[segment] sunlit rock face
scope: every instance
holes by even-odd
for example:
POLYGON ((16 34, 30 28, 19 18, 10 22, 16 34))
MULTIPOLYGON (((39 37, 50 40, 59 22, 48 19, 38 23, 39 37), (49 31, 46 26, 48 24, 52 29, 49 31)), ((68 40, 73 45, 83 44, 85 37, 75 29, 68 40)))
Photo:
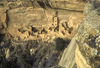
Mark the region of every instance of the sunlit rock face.
POLYGON ((99 68, 100 66, 100 24, 99 20, 100 22, 100 17, 99 13, 100 11, 99 10, 100 8, 97 8, 97 9, 90 12, 83 21, 80 25, 76 34, 76 41, 78 46, 76 50, 76 62, 79 68, 99 68))
POLYGON ((76 67, 75 56, 76 45, 77 47, 76 43, 75 38, 74 36, 67 48, 65 49, 61 59, 59 63, 60 66, 67 68, 76 68, 77 66, 76 67))
POLYGON ((54 8, 65 9, 69 10, 82 11, 84 10, 84 6, 86 1, 76 0, 50 0, 49 3, 52 8, 54 8), (59 5, 60 4, 62 5, 59 5))
POLYGON ((58 36, 59 35, 63 37, 67 37, 72 38, 74 35, 78 26, 82 20, 83 18, 83 17, 82 13, 65 11, 63 10, 58 10, 58 15, 59 16, 55 17, 55 13, 56 14, 54 10, 45 10, 41 8, 37 8, 39 9, 35 8, 34 9, 32 8, 20 8, 16 9, 13 9, 8 11, 9 20, 8 24, 9 22, 8 27, 8 31, 11 35, 15 37, 18 36, 22 39, 24 39, 26 37, 27 39, 30 35, 34 37, 35 38, 37 38, 37 35, 39 35, 38 39, 39 38, 41 38, 41 34, 43 37, 43 30, 46 37, 47 36, 51 34, 53 34, 54 36, 54 34, 58 36), (53 21, 53 18, 58 18, 57 19, 57 20, 54 19, 53 21), (27 33, 29 32, 30 34, 27 33), (54 22, 55 21, 57 22, 54 22), (23 38, 22 37, 23 35, 23 38))
POLYGON ((4 37, 1 43, 0 44, 0 60, 1 64, 0 68, 9 65, 8 67, 24 68, 48 68, 52 66, 54 67, 53 68, 57 67, 68 68, 76 68, 75 59, 75 51, 76 45, 75 38, 69 46, 68 47, 69 41, 70 42, 68 39, 72 39, 75 34, 77 29, 79 25, 82 21, 84 17, 83 13, 85 2, 84 0, 0 0, 0 41, 2 37, 1 34, 5 34, 6 38, 6 41, 4 37), (55 37, 56 39, 58 37, 63 38, 56 44, 54 41, 55 37), (59 61, 62 54, 63 50, 64 49, 65 49, 63 56, 58 66, 58 61, 59 61), (67 44, 65 45, 62 41, 62 43, 59 42, 64 40, 67 39, 67 42, 63 41, 67 44), (62 51, 58 51, 57 48, 59 49, 58 47, 61 47, 62 51), (62 49, 62 45, 65 48, 62 49), (13 64, 9 64, 9 62, 11 63, 13 64), (65 47, 67 47, 66 50, 65 47), (52 65, 57 65, 55 66, 52 65))
POLYGON ((71 39, 75 34, 78 26, 82 21, 84 17, 83 12, 82 14, 85 3, 83 2, 75 1, 73 0, 71 4, 71 1, 67 0, 66 0, 66 4, 62 4, 64 3, 64 1, 57 0, 59 1, 56 2, 56 0, 54 1, 51 0, 47 2, 46 0, 42 1, 41 0, 37 1, 33 1, 25 0, 27 1, 21 0, 14 0, 8 1, 10 0, 4 0, 6 1, 1 1, 0 6, 2 7, 0 7, 1 12, 0 14, 1 18, 0 16, 1 21, 0 26, 1 30, 2 28, 1 33, 9 33, 14 39, 19 40, 17 39, 24 40, 29 40, 29 39, 31 40, 36 39, 45 38, 49 36, 53 37, 53 36, 57 37, 59 36, 63 38, 67 37, 71 39), (61 6, 63 5, 66 7, 58 8, 60 7, 55 4, 61 4, 61 6), (74 4, 78 7, 74 8, 76 7, 72 4, 74 4), (49 3, 49 7, 48 5, 49 3), (68 5, 69 3, 69 7, 68 5), (42 4, 44 5, 41 5, 42 4))
MULTIPOLYGON (((99 0, 97 2, 93 1, 87 3, 85 7, 84 12, 86 12, 86 17, 83 21, 79 26, 77 32, 75 36, 75 40, 73 40, 74 38, 71 40, 74 42, 70 42, 69 47, 67 47, 67 51, 65 48, 65 50, 60 61, 59 65, 64 67, 67 68, 73 68, 76 66, 71 67, 73 66, 71 65, 72 63, 69 65, 68 65, 70 62, 65 60, 70 60, 70 61, 73 59, 69 57, 71 57, 75 56, 75 61, 77 65, 77 68, 100 68, 100 52, 99 54, 100 50, 100 21, 99 23, 100 19, 100 13, 99 15, 100 11, 99 4, 99 0), (74 48, 72 46, 76 47, 75 55, 73 54, 74 48), (71 55, 68 55, 69 52, 71 55), (70 51, 71 49, 72 51, 72 52, 70 51)), ((73 63, 75 62, 73 61, 72 61, 73 63)))

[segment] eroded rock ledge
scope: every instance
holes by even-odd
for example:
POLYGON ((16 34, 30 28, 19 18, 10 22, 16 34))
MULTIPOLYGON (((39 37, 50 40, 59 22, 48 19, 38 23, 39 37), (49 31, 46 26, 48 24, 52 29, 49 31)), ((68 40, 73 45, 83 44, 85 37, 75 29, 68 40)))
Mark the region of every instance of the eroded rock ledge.
POLYGON ((45 38, 52 36, 50 37, 54 36, 57 37, 59 36, 65 38, 63 37, 67 37, 71 39, 75 34, 76 30, 78 26, 82 21, 84 17, 82 14, 83 9, 84 5, 82 5, 83 3, 86 4, 84 2, 74 1, 68 1, 66 0, 66 3, 68 2, 71 5, 67 6, 65 5, 69 5, 67 4, 63 4, 64 2, 65 1, 60 1, 60 0, 56 2, 57 1, 48 1, 48 2, 44 0, 45 1, 30 1, 26 0, 28 1, 20 0, 14 0, 8 1, 10 0, 4 0, 6 1, 1 1, 0 4, 1 8, 0 6, 0 28, 1 34, 8 33, 12 36, 12 38, 16 39, 17 40, 27 40, 32 39, 30 40, 36 39, 45 38), (60 2, 62 7, 64 5, 65 7, 60 8, 60 7, 55 4, 60 4, 60 2), (78 7, 77 8, 73 6, 74 2, 78 7), (52 5, 50 4, 51 2, 52 4, 52 5), (48 5, 49 3, 49 7, 48 5), (71 7, 72 5, 72 9, 71 7), (53 8, 54 7, 56 8, 53 8), (70 9, 67 9, 68 8, 70 9))
POLYGON ((75 35, 68 46, 65 50, 60 61, 58 66, 55 66, 55 68, 60 68, 58 67, 62 66, 62 68, 100 68, 100 21, 99 23, 100 19, 100 1, 98 0, 93 0, 89 1, 86 5, 84 9, 84 12, 86 16, 82 23, 79 26, 77 31, 75 35), (76 61, 77 67, 73 66, 73 63, 74 65, 76 61), (76 50, 75 48, 76 46, 76 50), (75 62, 74 60, 75 58, 75 62))
POLYGON ((89 2, 88 3, 85 8, 89 9, 84 11, 88 12, 86 17, 80 25, 77 32, 75 36, 76 38, 77 45, 78 45, 76 49, 76 59, 77 67, 80 68, 100 68, 100 24, 99 20, 100 22, 100 17, 99 13, 100 11, 99 11, 100 9, 98 1, 100 0, 97 0, 97 2, 93 1, 89 2), (96 8, 93 6, 95 5, 98 4, 98 7, 96 8), (92 3, 96 2, 95 3, 95 4, 92 3), (91 4, 91 6, 89 5, 91 4), (90 6, 90 9, 89 7, 90 6))
POLYGON ((88 68, 96 68, 100 67, 99 64, 100 60, 98 59, 100 58, 99 55, 99 51, 100 47, 99 49, 100 45, 100 27, 99 29, 100 25, 99 20, 100 16, 98 15, 98 11, 96 10, 100 9, 99 7, 98 9, 93 11, 89 14, 87 16, 84 20, 84 21, 80 26, 76 35, 77 35, 76 40, 76 41, 79 46, 78 45, 79 49, 79 50, 82 54, 86 60, 87 64, 91 66, 89 67, 85 67, 88 68))
MULTIPOLYGON (((83 13, 85 2, 82 0, 66 0, 62 1, 58 0, 53 1, 51 0, 36 0, 38 1, 32 0, 1 0, 0 3, 0 34, 3 36, 0 36, 0 40, 2 41, 0 45, 0 53, 1 53, 0 57, 1 67, 9 65, 8 66, 8 67, 25 68, 48 68, 54 65, 58 64, 58 62, 62 54, 62 49, 66 47, 67 47, 70 41, 68 39, 72 39, 76 32, 78 26, 82 21, 84 17, 83 13), (59 37, 62 38, 60 42, 58 40, 58 44, 56 46, 54 40, 54 39, 59 37), (60 47, 61 47, 61 50, 61 51, 60 51, 55 48, 60 47), (66 41, 63 41, 64 38, 66 41), (65 45, 63 48, 62 48, 63 45, 65 45), (61 41, 62 43, 62 44, 60 43, 61 41), (65 42, 66 44, 66 45, 64 44, 65 42), (62 5, 57 5, 60 4, 62 5), (5 39, 4 37, 5 34, 5 39), (40 42, 43 41, 45 42, 40 42), (3 38, 3 42, 2 40, 3 38), (67 37, 67 40, 66 39, 67 37)), ((73 60, 72 58, 73 63, 71 67, 73 67, 75 63, 74 56, 74 52, 73 52, 72 56, 73 60)), ((70 45, 68 50, 70 51, 71 54, 70 45)), ((76 47, 72 46, 74 48, 73 51, 75 51, 75 48, 76 47)), ((61 65, 63 65, 67 66, 64 63, 61 65)), ((58 67, 62 67, 60 66, 58 65, 58 67)), ((67 64, 70 65, 72 64, 67 64)), ((70 67, 69 65, 68 68, 70 67)), ((68 55, 67 57, 69 57, 68 55)), ((63 62, 63 60, 61 61, 63 62)))

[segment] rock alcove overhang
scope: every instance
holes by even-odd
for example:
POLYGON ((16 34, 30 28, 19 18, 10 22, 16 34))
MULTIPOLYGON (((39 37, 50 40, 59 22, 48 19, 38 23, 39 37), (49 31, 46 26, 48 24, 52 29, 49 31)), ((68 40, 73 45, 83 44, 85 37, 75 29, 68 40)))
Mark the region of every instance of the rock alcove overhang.
MULTIPOLYGON (((4 15, 0 15, 5 17, 4 21, 1 22, 4 22, 2 25, 4 25, 2 26, 8 30, 6 31, 7 30, 2 30, 2 33, 6 33, 6 32, 9 34, 5 36, 8 37, 8 36, 14 38, 12 39, 16 39, 13 41, 12 42, 12 47, 11 45, 10 49, 14 50, 14 48, 13 46, 16 46, 17 46, 17 45, 18 44, 22 45, 23 43, 27 43, 26 41, 22 42, 23 41, 20 41, 20 39, 33 40, 33 38, 37 39, 38 38, 39 40, 39 36, 42 38, 47 37, 47 38, 53 38, 53 40, 56 36, 59 37, 57 36, 64 37, 62 38, 68 37, 72 38, 74 35, 78 26, 81 22, 83 19, 83 17, 82 12, 73 11, 73 9, 71 8, 72 11, 66 11, 71 9, 69 8, 65 8, 68 10, 62 10, 61 8, 59 9, 55 9, 55 10, 50 8, 49 10, 44 10, 44 8, 33 8, 33 4, 30 2, 24 1, 22 1, 18 2, 9 2, 7 6, 3 7, 3 8, 7 9, 7 11, 3 11, 3 14, 6 14, 4 15), (58 23, 59 25, 59 30, 58 27, 58 23), (6 22, 7 25, 5 25, 5 23, 6 22), (50 36, 51 37, 48 37, 46 36, 50 36), (59 13, 58 14, 58 15, 55 14, 59 13), (18 40, 17 42, 15 40, 18 40), (51 36, 49 35, 53 35, 51 36), (59 12, 56 12, 57 11, 59 12), (47 24, 48 23, 50 24, 47 24)), ((43 54, 43 52, 46 53, 46 49, 45 46, 43 49, 42 46, 38 45, 40 49, 41 47, 43 50, 38 49, 41 51, 36 50, 36 52, 34 50, 34 49, 30 49, 31 48, 32 48, 31 45, 32 41, 31 43, 30 41, 29 50, 33 52, 31 53, 39 53, 36 55, 40 55, 39 58, 42 58, 42 60, 47 60, 48 62, 48 60, 43 54), (42 52, 42 56, 41 54, 42 52)), ((24 48, 28 49, 27 48, 26 44, 25 47, 21 46, 18 45, 19 50, 16 49, 15 51, 19 53, 17 54, 23 53, 21 52, 24 48)), ((59 55, 55 53, 57 52, 55 51, 51 53, 50 52, 51 56, 49 58, 51 57, 52 60, 52 57, 55 58, 51 55, 54 55, 56 58, 56 55, 59 55)), ((9 49, 7 49, 7 53, 5 54, 7 54, 6 58, 9 57, 9 49)), ((80 11, 83 11, 83 9, 77 9, 80 11)), ((45 65, 44 62, 39 65, 45 65)), ((83 5, 80 5, 81 7, 82 8, 83 5)), ((33 42, 34 43, 38 44, 37 43, 37 42, 33 42)), ((39 48, 35 46, 35 45, 33 46, 37 48, 39 48)), ((47 50, 49 50, 51 48, 48 46, 50 48, 48 49, 47 50)), ((49 41, 47 42, 51 42, 53 41, 49 41)), ((2 41, 2 45, 4 44, 2 41)), ((58 8, 57 6, 54 7, 58 8)), ((19 59, 24 58, 22 57, 19 59)), ((7 4, 7 3, 8 2, 4 3, 7 4)), ((47 46, 49 44, 45 45, 47 46)), ((74 4, 69 4, 72 5, 74 4)), ((28 51, 23 51, 26 52, 28 51)), ((2 10, 1 8, 0 10, 2 10)), ((52 49, 54 49, 53 47, 52 49)), ((20 55, 22 56, 24 55, 20 55)), ((37 57, 39 56, 35 56, 37 57)), ((29 59, 28 61, 30 61, 29 59)), ((9 44, 9 41, 8 42, 9 44)))

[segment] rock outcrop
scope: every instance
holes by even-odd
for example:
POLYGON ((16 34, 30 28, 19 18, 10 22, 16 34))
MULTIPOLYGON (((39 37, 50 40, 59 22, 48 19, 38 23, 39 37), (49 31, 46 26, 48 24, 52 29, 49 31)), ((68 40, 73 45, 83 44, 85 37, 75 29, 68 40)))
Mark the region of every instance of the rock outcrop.
MULTIPOLYGON (((87 0, 0 0, 0 35, 3 35, 1 36, 0 37, 0 68, 42 68, 50 68, 48 67, 55 68, 74 68, 76 67, 75 58, 75 52, 76 44, 75 38, 73 38, 79 25, 82 21, 84 17, 83 13, 84 7, 85 4, 87 0), (65 49, 63 56, 61 58, 62 53, 64 49, 65 49), (68 39, 72 39, 72 40, 71 44, 69 44, 70 40, 68 39), (68 48, 66 48, 66 49, 64 48, 68 46, 68 48), (55 41, 53 40, 58 39, 55 41), (5 38, 4 36, 5 34, 5 38)), ((95 34, 95 29, 94 32, 95 34)))
MULTIPOLYGON (((74 59, 76 59, 77 67, 80 68, 100 68, 100 21, 99 23, 100 19, 100 15, 99 12, 100 8, 98 8, 100 7, 96 8, 90 12, 90 10, 88 13, 86 17, 80 25, 77 32, 75 36, 76 36, 76 40, 78 47, 77 45, 76 51, 76 55, 75 53, 76 58, 74 59)), ((92 6, 94 6, 93 4, 92 6)))
POLYGON ((54 37, 52 36, 59 37, 57 36, 63 37, 61 38, 67 37, 71 39, 75 34, 76 30, 78 26, 82 21, 84 17, 82 13, 85 3, 85 2, 74 1, 65 0, 67 1, 54 0, 56 1, 49 0, 51 1, 41 0, 33 1, 25 0, 27 1, 21 0, 14 0, 8 1, 10 0, 3 0, 5 1, 1 1, 0 6, 1 4, 0 10, 2 11, 1 14, 1 30, 1 34, 5 33, 9 33, 12 37, 13 38, 17 40, 32 40, 36 39, 45 38, 49 36, 54 37), (61 8, 57 5, 57 4, 61 4, 61 8), (74 5, 78 6, 75 9, 74 5), (66 4, 63 4, 64 3, 66 4))
POLYGON ((76 45, 75 36, 71 41, 67 48, 65 49, 61 59, 59 63, 60 66, 67 68, 76 68, 75 55, 76 45))
MULTIPOLYGON (((89 1, 85 6, 84 12, 86 16, 86 17, 83 21, 79 26, 74 38, 72 40, 68 46, 65 50, 59 63, 58 68, 61 66, 61 67, 70 68, 100 68, 100 21, 99 23, 100 19, 100 8, 99 4, 100 6, 99 2, 100 2, 99 0, 94 1, 96 0, 92 1, 89 1), (77 67, 73 65, 75 65, 75 61, 77 65, 77 67)), ((57 66, 53 67, 56 68, 57 68, 57 66)))

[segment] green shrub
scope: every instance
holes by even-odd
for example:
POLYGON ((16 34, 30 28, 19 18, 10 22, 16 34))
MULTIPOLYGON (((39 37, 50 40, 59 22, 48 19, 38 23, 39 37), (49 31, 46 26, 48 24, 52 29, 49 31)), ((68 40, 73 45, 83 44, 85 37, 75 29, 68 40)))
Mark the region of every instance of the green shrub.
POLYGON ((19 59, 21 63, 21 67, 24 68, 30 68, 31 67, 30 60, 31 58, 29 50, 28 49, 24 51, 19 57, 19 59))
POLYGON ((9 61, 5 59, 1 62, 0 67, 1 68, 15 68, 16 66, 16 59, 16 58, 9 61))
POLYGON ((62 40, 64 39, 59 37, 54 40, 56 43, 56 49, 59 51, 63 50, 65 46, 66 43, 65 40, 62 40))

